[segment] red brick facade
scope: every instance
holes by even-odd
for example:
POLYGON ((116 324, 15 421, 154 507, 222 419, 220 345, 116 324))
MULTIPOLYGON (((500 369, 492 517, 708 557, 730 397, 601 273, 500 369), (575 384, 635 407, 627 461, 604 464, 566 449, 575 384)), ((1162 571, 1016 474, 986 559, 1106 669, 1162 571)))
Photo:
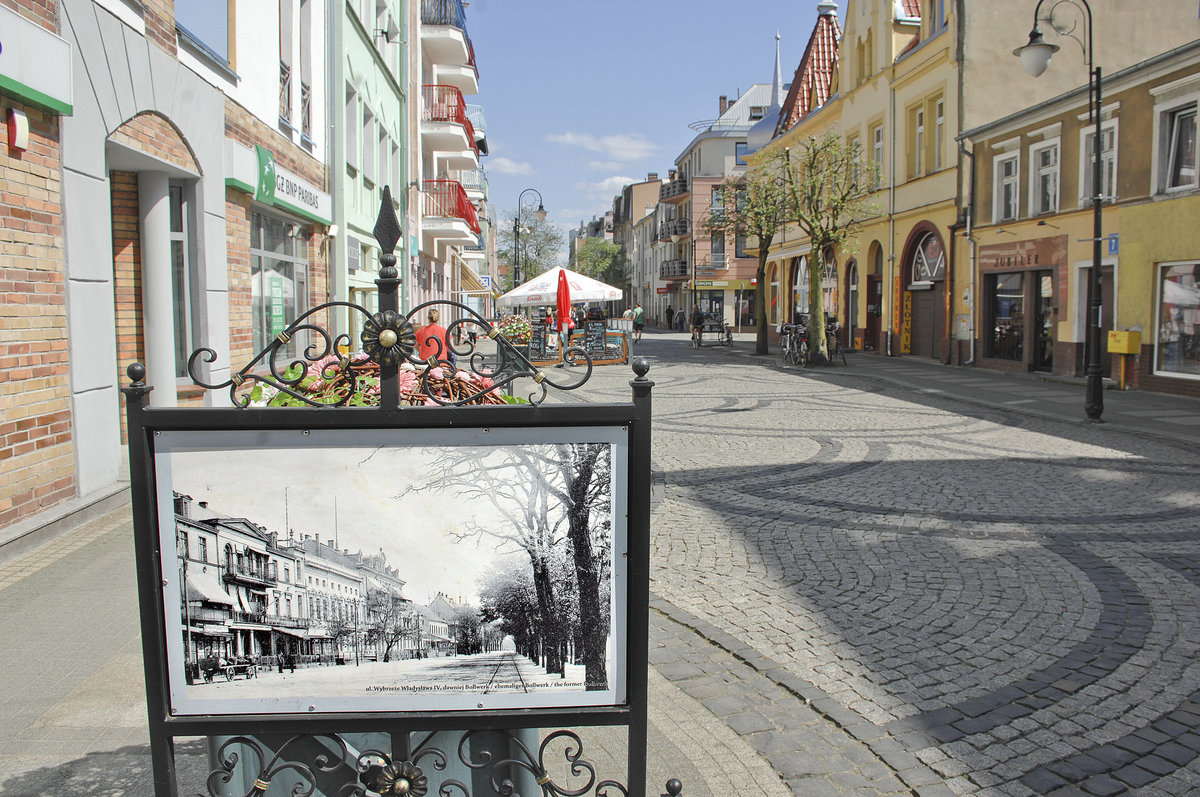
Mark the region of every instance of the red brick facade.
POLYGON ((38 24, 47 30, 57 31, 57 9, 58 3, 54 0, 4 0, 0 0, 0 5, 15 11, 23 17, 38 24))
POLYGON ((29 149, 20 152, 0 143, 0 173, 6 178, 0 185, 0 459, 5 477, 0 483, 0 526, 8 525, 75 495, 74 457, 70 409, 65 293, 63 278, 59 125, 57 116, 9 99, 5 103, 26 113, 29 124, 29 149))
POLYGON ((139 114, 128 121, 110 135, 109 140, 127 145, 132 148, 155 156, 194 173, 199 171, 193 155, 176 129, 163 117, 155 113, 147 112, 139 114))

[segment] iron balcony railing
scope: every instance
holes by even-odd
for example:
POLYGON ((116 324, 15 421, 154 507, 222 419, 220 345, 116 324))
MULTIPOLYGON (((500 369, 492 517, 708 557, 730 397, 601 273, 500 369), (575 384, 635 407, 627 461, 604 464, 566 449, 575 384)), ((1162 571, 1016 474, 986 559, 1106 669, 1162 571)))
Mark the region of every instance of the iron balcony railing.
POLYGON ((277 615, 265 615, 265 620, 267 624, 278 627, 298 629, 306 629, 310 627, 310 621, 306 619, 277 615))
POLYGON ((465 190, 475 190, 486 194, 487 190, 487 181, 482 169, 476 169, 472 170, 459 172, 459 180, 465 190))
POLYGON ((690 232, 690 226, 689 219, 685 218, 679 218, 677 219, 668 219, 660 222, 659 236, 659 240, 665 240, 669 239, 673 236, 687 236, 690 232))
POLYGON ((681 199, 690 193, 689 179, 683 176, 680 176, 665 183, 660 186, 660 201, 665 200, 681 199))
POLYGON ((480 234, 481 230, 477 213, 461 184, 453 180, 424 180, 423 185, 423 216, 434 218, 456 218, 465 221, 474 233, 480 234))
POLYGON ((663 261, 660 266, 660 278, 665 279, 682 278, 686 278, 690 276, 690 272, 687 261, 683 259, 673 259, 671 260, 663 261))
POLYGON ((248 582, 273 585, 277 583, 277 577, 264 568, 257 568, 233 562, 227 562, 225 567, 224 578, 227 581, 239 580, 248 582))
POLYGON ((423 25, 443 25, 457 28, 462 32, 468 49, 468 63, 478 76, 473 45, 467 30, 465 16, 465 9, 462 0, 422 0, 421 7, 421 21, 423 25))
POLYGON ((422 86, 423 101, 423 121, 448 122, 459 124, 464 128, 470 146, 477 156, 479 152, 474 127, 467 115, 462 93, 457 87, 450 85, 427 85, 422 86))
POLYGON ((230 619, 230 614, 228 610, 209 609, 192 606, 186 606, 183 614, 184 618, 190 620, 192 624, 200 623, 213 624, 223 624, 230 619))
POLYGON ((254 612, 232 611, 232 622, 265 625, 267 625, 267 618, 265 612, 254 612))
POLYGON ((471 104, 466 104, 466 114, 474 129, 476 140, 483 139, 486 137, 486 122, 483 107, 479 105, 471 104))

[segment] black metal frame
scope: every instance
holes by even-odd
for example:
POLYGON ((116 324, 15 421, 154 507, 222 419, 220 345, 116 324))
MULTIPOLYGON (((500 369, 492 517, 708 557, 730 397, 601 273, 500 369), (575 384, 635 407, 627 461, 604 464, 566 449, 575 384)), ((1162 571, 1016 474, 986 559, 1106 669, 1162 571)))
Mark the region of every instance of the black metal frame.
MULTIPOLYGON (((349 343, 348 335, 335 337, 309 320, 316 313, 336 307, 364 308, 336 301, 307 312, 228 381, 208 385, 195 376, 197 362, 215 360, 212 350, 197 350, 188 363, 195 382, 210 390, 229 388, 232 408, 150 408, 144 367, 136 363, 126 369, 133 384, 126 388, 132 504, 145 677, 156 796, 176 796, 174 737, 206 735, 321 737, 338 740, 338 733, 382 731, 397 739, 415 731, 476 731, 580 725, 627 725, 629 744, 628 787, 609 780, 596 785, 596 793, 645 794, 648 636, 651 383, 645 359, 634 362, 631 404, 544 406, 534 400, 523 406, 474 406, 486 392, 498 391, 524 375, 534 380, 545 399, 547 385, 569 390, 581 386, 591 374, 591 360, 584 350, 572 349, 573 358, 588 367, 560 384, 547 378, 489 324, 462 305, 453 305, 499 346, 508 364, 489 387, 458 398, 430 395, 441 407, 401 406, 399 371, 403 361, 419 367, 421 384, 434 389, 435 369, 446 367, 446 356, 423 362, 412 357, 412 324, 397 308, 398 280, 393 252, 400 231, 387 188, 375 233, 382 249, 379 312, 370 316, 362 337, 365 351, 380 368, 379 407, 350 407, 334 413, 306 407, 254 408, 239 390, 252 381, 269 384, 307 404, 315 404, 297 389, 313 364, 349 343), (586 425, 619 427, 628 436, 627 521, 627 681, 626 704, 582 709, 540 708, 489 711, 287 714, 172 716, 169 695, 163 582, 154 458, 156 432, 167 431, 335 430, 577 427, 586 425), (276 365, 280 349, 300 330, 312 331, 324 341, 324 347, 312 346, 284 372, 276 365)), ((401 740, 371 764, 400 771, 413 754, 401 740)), ((455 354, 468 359, 475 374, 495 373, 469 343, 455 354)), ((556 787, 542 772, 536 776, 545 794, 585 793, 556 787)), ((349 357, 342 357, 320 373, 325 378, 349 371, 349 357)), ((519 765, 534 773, 537 759, 519 765)), ((554 731, 551 736, 574 736, 570 731, 554 731)), ((286 768, 304 768, 292 761, 286 768)), ((329 763, 318 758, 317 768, 329 763)))

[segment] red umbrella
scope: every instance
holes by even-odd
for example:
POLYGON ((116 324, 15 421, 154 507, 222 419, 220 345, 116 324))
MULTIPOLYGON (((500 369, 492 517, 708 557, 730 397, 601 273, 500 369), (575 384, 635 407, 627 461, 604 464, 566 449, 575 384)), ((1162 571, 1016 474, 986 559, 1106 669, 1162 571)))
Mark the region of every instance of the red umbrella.
POLYGON ((567 329, 566 322, 570 318, 571 310, 570 290, 565 270, 560 270, 558 278, 556 303, 559 331, 567 329))

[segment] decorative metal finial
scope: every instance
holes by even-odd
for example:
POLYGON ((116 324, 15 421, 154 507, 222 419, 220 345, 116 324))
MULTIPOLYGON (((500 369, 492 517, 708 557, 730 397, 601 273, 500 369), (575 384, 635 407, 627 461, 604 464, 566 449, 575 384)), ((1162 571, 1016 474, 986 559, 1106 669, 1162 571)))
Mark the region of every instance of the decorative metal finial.
POLYGON ((126 372, 133 386, 140 386, 144 385, 144 381, 146 374, 146 369, 145 365, 139 362, 133 362, 127 367, 126 372))
POLYGON ((381 268, 380 277, 386 279, 394 279, 397 275, 395 267, 396 259, 394 252, 396 245, 401 238, 402 230, 394 206, 389 186, 385 186, 383 190, 382 201, 373 234, 382 252, 380 259, 381 268))

